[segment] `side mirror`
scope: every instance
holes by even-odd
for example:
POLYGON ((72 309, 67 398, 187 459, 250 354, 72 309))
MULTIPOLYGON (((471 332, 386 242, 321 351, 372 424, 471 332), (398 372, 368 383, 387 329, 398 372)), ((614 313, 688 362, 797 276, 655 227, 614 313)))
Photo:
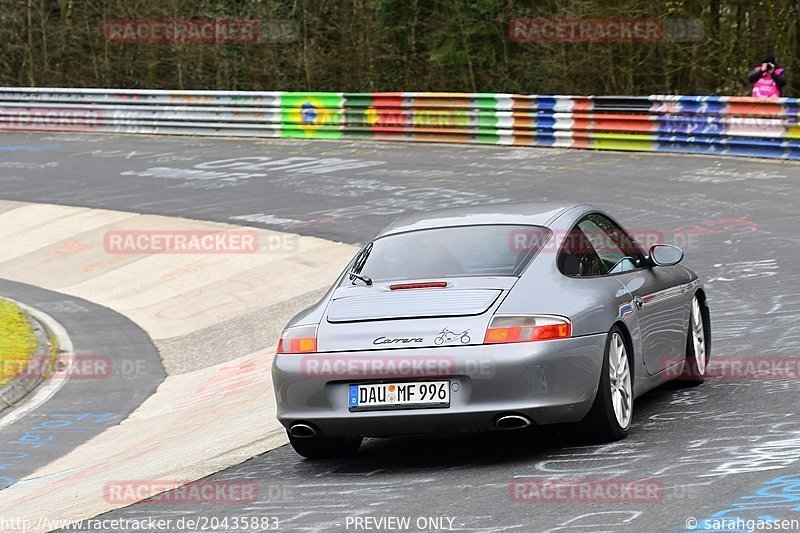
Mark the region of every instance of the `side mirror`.
POLYGON ((664 244, 654 244, 649 251, 649 258, 652 263, 657 266, 671 266, 677 264, 683 259, 684 253, 682 249, 676 246, 664 244))

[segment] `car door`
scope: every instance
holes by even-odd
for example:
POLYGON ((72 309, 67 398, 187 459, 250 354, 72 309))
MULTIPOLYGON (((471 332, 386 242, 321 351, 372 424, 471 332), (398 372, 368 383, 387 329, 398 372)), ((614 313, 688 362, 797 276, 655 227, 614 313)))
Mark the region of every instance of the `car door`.
POLYGON ((685 355, 686 327, 681 295, 685 292, 684 285, 688 280, 685 270, 679 267, 651 267, 641 249, 619 225, 603 215, 596 213, 586 216, 577 225, 591 242, 603 264, 608 268, 607 275, 615 276, 625 287, 632 296, 634 315, 639 326, 642 356, 647 372, 653 374, 682 361, 685 355))

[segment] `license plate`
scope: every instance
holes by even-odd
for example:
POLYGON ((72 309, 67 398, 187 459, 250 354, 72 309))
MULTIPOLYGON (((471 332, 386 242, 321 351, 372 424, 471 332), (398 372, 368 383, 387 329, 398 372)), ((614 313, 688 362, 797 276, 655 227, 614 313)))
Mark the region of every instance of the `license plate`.
POLYGON ((424 382, 387 383, 349 385, 349 410, 392 409, 427 407, 448 407, 450 403, 450 381, 432 381, 424 382))

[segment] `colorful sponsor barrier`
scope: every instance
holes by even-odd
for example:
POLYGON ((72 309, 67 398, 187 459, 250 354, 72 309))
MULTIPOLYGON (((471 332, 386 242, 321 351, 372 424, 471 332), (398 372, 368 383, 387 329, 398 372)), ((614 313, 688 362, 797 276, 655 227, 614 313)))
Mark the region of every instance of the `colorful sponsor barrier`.
POLYGON ((38 88, 0 88, 0 130, 89 131, 154 134, 308 138, 473 143, 642 151, 658 151, 798 159, 800 155, 799 100, 786 98, 766 100, 741 97, 689 96, 549 96, 491 93, 400 93, 262 92, 184 91, 38 88))

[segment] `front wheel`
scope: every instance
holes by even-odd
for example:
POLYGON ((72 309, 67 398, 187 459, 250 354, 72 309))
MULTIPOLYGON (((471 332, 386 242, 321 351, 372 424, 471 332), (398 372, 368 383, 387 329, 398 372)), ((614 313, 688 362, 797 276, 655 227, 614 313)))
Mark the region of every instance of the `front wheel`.
POLYGON ((290 443, 295 451, 295 452, 304 457, 312 459, 338 458, 351 456, 356 453, 362 442, 362 438, 358 437, 319 437, 321 436, 299 438, 288 435, 290 443))
POLYGON ((606 345, 598 390, 592 407, 584 422, 591 438, 603 441, 612 441, 621 439, 626 435, 631 425, 633 406, 633 396, 630 363, 626 345, 621 331, 618 326, 614 326, 609 332, 606 345))

